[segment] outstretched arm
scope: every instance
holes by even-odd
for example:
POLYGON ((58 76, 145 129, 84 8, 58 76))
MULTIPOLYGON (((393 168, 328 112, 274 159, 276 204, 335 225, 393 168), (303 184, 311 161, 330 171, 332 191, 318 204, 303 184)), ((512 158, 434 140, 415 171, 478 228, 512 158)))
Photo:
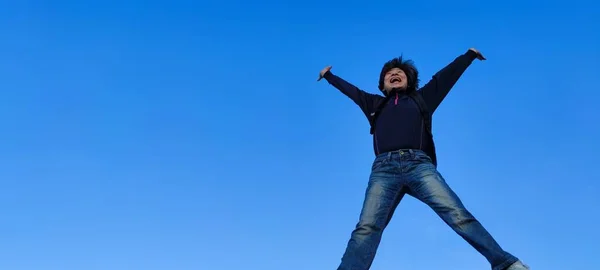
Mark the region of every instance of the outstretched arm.
POLYGON ((367 116, 374 110, 377 101, 382 98, 381 96, 369 93, 366 92, 353 85, 341 78, 335 75, 330 71, 331 67, 326 67, 321 73, 319 79, 324 78, 328 81, 327 82, 336 88, 344 94, 355 102, 367 116))
POLYGON ((458 56, 455 60, 435 74, 430 81, 419 90, 422 94, 428 105, 431 112, 435 111, 461 76, 475 59, 486 60, 481 53, 475 49, 472 48, 462 55, 458 56))

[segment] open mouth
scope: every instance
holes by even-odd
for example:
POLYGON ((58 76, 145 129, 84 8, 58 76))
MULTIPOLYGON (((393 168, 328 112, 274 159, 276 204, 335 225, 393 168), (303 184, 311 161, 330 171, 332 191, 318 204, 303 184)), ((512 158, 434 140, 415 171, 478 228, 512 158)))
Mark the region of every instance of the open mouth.
POLYGON ((390 83, 398 83, 402 82, 401 78, 397 77, 392 78, 390 79, 390 83))

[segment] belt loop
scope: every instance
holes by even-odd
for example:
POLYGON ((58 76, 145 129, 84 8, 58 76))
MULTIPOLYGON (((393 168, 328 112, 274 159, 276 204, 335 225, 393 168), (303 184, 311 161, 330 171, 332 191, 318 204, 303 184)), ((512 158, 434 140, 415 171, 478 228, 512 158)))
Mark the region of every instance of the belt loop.
POLYGON ((388 151, 387 158, 388 161, 391 160, 392 152, 391 150, 389 153, 388 151))
POLYGON ((411 156, 411 158, 414 158, 412 159, 416 158, 416 154, 414 150, 412 149, 410 149, 408 150, 411 156))

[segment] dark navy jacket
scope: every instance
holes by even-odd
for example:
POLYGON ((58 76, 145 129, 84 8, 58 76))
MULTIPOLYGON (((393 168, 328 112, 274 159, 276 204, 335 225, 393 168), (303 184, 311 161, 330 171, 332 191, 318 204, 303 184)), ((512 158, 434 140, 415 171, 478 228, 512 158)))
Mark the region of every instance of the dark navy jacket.
MULTIPOLYGON (((376 155, 387 152, 402 149, 419 149, 424 151, 431 157, 435 157, 435 149, 432 136, 425 130, 424 121, 417 104, 403 91, 390 93, 391 97, 381 111, 377 119, 373 136, 373 147, 376 155)), ((430 113, 434 112, 464 72, 478 55, 474 52, 469 51, 458 57, 451 63, 436 73, 428 83, 418 90, 426 103, 430 113)), ((375 111, 376 107, 385 97, 365 92, 328 71, 323 77, 332 85, 355 102, 361 109, 367 118, 375 111)))

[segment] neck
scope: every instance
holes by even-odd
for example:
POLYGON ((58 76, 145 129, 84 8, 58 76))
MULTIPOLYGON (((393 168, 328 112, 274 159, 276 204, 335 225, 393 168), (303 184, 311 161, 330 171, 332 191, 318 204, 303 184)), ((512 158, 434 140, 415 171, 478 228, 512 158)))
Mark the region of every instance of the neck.
POLYGON ((393 88, 385 92, 387 94, 385 95, 390 95, 398 93, 407 93, 409 90, 406 88, 393 88))

